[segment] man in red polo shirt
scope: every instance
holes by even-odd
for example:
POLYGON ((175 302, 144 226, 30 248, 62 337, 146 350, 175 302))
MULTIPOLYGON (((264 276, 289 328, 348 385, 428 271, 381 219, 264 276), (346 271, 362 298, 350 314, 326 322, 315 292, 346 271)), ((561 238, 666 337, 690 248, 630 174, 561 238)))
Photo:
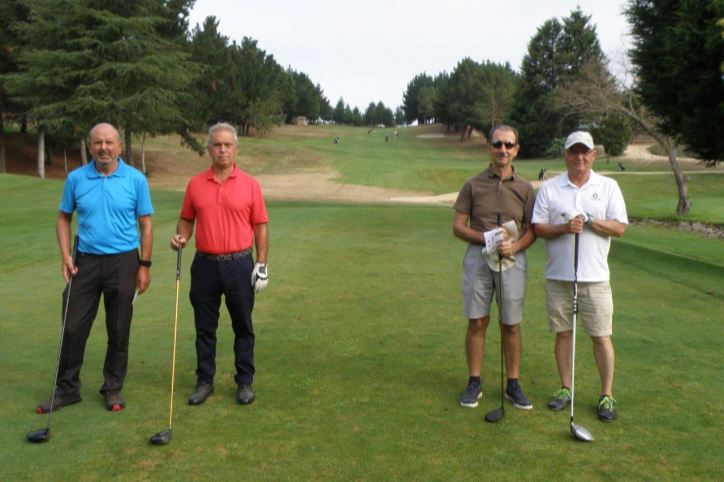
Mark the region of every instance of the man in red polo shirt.
POLYGON ((176 234, 171 239, 171 247, 175 250, 186 245, 196 225, 196 254, 191 267, 190 298, 195 314, 197 365, 197 387, 188 400, 191 405, 200 405, 214 392, 213 381, 216 370, 216 335, 222 293, 229 312, 235 336, 234 343, 237 392, 237 401, 244 405, 252 403, 255 398, 252 386, 255 371, 254 360, 254 336, 252 320, 255 293, 259 293, 267 284, 268 218, 264 199, 258 182, 235 166, 238 142, 235 128, 228 123, 218 123, 209 128, 208 149, 212 162, 209 169, 192 177, 186 190, 176 234), (252 256, 252 245, 256 246, 256 264, 252 256))

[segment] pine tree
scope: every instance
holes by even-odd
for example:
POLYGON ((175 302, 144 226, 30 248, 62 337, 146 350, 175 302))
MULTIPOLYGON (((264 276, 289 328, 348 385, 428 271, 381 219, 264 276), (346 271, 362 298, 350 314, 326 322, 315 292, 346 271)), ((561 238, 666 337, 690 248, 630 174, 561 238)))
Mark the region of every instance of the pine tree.
POLYGON ((119 4, 87 0, 29 0, 30 21, 20 30, 26 46, 21 56, 22 71, 8 78, 8 89, 16 99, 27 107, 30 115, 43 125, 51 136, 81 138, 94 123, 105 121, 115 124, 125 133, 127 158, 131 151, 131 134, 143 132, 153 134, 164 133, 182 129, 186 123, 181 106, 189 101, 188 88, 197 70, 175 38, 163 37, 173 30, 168 17, 158 16, 167 7, 163 1, 128 0, 119 4))
POLYGON ((724 137, 721 132, 724 121, 724 23, 724 1, 720 0, 632 0, 626 12, 632 27, 633 45, 630 56, 636 67, 637 81, 636 89, 642 100, 662 121, 660 126, 664 132, 687 146, 687 150, 708 161, 718 162, 724 159, 724 137))
POLYGON ((521 156, 542 156, 554 138, 560 137, 579 127, 580 119, 574 115, 554 109, 551 105, 550 98, 551 93, 564 84, 573 76, 577 75, 589 59, 605 60, 597 38, 595 27, 590 24, 590 16, 584 15, 580 9, 575 9, 562 23, 555 19, 550 19, 543 24, 529 42, 528 51, 523 60, 520 79, 512 110, 512 121, 518 128, 521 139, 521 156))

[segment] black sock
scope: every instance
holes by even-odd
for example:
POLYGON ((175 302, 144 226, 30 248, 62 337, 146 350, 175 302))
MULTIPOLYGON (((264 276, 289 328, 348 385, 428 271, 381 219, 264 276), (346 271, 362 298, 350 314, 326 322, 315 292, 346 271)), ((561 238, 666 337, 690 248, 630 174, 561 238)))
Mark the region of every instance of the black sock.
POLYGON ((480 385, 481 383, 481 377, 479 376, 476 377, 472 376, 470 377, 469 378, 469 384, 475 384, 480 385))
POLYGON ((507 381, 507 386, 509 387, 513 387, 518 386, 518 379, 516 378, 508 378, 507 381))

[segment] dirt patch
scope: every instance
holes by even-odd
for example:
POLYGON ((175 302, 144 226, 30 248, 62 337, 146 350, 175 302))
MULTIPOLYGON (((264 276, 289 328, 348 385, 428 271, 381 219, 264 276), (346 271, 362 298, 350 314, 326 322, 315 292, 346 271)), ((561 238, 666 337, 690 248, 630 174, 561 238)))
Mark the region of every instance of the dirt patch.
POLYGON ((341 175, 330 169, 302 171, 292 174, 283 174, 275 175, 263 174, 255 177, 261 185, 266 199, 275 200, 316 201, 325 201, 369 203, 407 202, 402 199, 416 199, 430 194, 423 192, 358 185, 340 183, 336 181, 341 175))

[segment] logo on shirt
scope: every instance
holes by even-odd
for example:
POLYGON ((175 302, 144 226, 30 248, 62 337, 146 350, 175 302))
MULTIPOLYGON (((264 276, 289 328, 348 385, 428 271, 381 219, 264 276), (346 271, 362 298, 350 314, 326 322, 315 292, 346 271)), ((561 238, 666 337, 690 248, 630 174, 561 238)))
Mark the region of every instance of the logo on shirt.
POLYGON ((601 200, 600 199, 598 193, 594 192, 592 195, 592 200, 597 201, 601 200))

